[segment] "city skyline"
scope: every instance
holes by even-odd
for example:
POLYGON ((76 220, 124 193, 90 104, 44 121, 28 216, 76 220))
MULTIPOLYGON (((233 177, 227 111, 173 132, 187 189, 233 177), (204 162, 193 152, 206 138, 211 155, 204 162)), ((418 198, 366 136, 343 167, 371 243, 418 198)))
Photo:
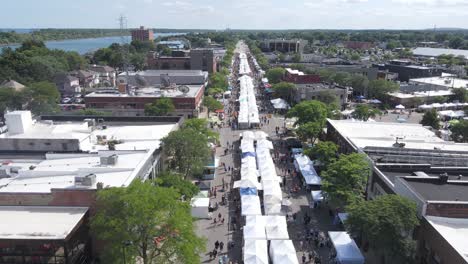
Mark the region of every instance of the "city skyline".
POLYGON ((127 17, 129 29, 143 25, 152 28, 211 29, 223 29, 227 28, 240 29, 424 29, 433 28, 435 24, 440 28, 468 28, 468 22, 466 18, 468 6, 468 0, 314 0, 282 2, 278 0, 269 1, 265 0, 258 0, 254 2, 246 0, 240 0, 235 2, 200 0, 195 1, 119 0, 115 1, 101 0, 97 2, 90 0, 83 0, 78 2, 70 1, 46 0, 38 2, 30 0, 22 0, 13 2, 6 2, 2 4, 3 18, 0 24, 0 28, 118 28, 117 17, 122 14, 127 17))

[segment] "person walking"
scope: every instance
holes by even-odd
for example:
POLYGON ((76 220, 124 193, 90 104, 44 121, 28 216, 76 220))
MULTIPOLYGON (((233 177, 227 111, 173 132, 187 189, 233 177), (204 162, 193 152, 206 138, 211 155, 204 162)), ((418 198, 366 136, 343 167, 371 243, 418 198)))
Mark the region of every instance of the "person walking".
POLYGON ((220 243, 217 239, 215 243, 214 242, 215 248, 216 251, 220 245, 220 243))
POLYGON ((220 251, 221 253, 223 250, 224 246, 224 242, 221 241, 219 245, 220 251))

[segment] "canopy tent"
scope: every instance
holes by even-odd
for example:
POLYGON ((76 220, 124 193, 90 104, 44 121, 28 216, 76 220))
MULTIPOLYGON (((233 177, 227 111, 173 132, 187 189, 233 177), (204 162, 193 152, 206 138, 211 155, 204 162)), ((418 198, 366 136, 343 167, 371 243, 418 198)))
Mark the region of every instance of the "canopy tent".
POLYGON ((338 217, 342 224, 346 223, 345 222, 348 218, 349 214, 347 213, 338 213, 338 217))
POLYGON ((257 149, 273 149, 273 145, 271 141, 264 139, 260 139, 262 140, 257 140, 257 149))
POLYGON ((266 195, 276 196, 278 197, 282 196, 282 191, 278 181, 270 180, 262 180, 262 182, 263 194, 266 195))
POLYGON ((265 227, 266 225, 266 220, 265 216, 261 215, 247 215, 246 218, 246 226, 252 226, 265 227))
POLYGON ((255 135, 253 131, 246 131, 242 133, 241 132, 242 141, 247 140, 251 140, 251 141, 255 140, 255 135))
POLYGON ((256 156, 255 152, 245 152, 241 154, 241 158, 252 157, 256 157, 256 156))
POLYGON ((258 196, 250 195, 243 195, 245 196, 241 196, 241 204, 242 214, 243 216, 248 215, 261 215, 260 200, 258 196))
POLYGON ((270 257, 273 261, 273 264, 280 264, 287 263, 298 264, 298 262, 295 248, 294 247, 293 242, 290 240, 271 240, 270 243, 269 251, 270 257))
POLYGON ((465 112, 463 110, 457 111, 450 110, 446 110, 444 111, 439 111, 438 114, 444 117, 455 118, 460 118, 465 116, 465 112))
POLYGON ((243 256, 244 264, 268 264, 268 256, 267 241, 265 240, 255 240, 247 239, 244 241, 244 245, 243 256))
POLYGON ((254 134, 256 140, 258 140, 267 139, 268 135, 268 134, 263 131, 259 130, 257 131, 255 131, 254 134))
POLYGON ((277 99, 270 100, 270 101, 275 109, 288 109, 290 108, 289 104, 285 100, 281 98, 277 98, 277 99))
POLYGON ((210 198, 196 197, 191 199, 191 215, 196 218, 209 218, 209 212, 208 208, 209 208, 210 198))
POLYGON ((248 226, 244 226, 243 229, 244 240, 266 240, 266 238, 265 229, 261 227, 250 225, 248 226))
POLYGON ((381 104, 382 102, 380 100, 376 99, 373 99, 369 100, 369 103, 374 104, 381 104))
POLYGON ((265 228, 266 234, 266 236, 268 240, 288 240, 289 238, 288 230, 286 225, 273 225, 269 226, 266 226, 265 228))
POLYGON ((240 188, 240 194, 241 196, 246 195, 257 195, 257 190, 256 188, 252 188, 248 187, 246 188, 240 188))
POLYGON ((264 195, 263 198, 263 203, 266 204, 281 204, 282 200, 282 196, 272 195, 264 195))
POLYGON ((395 109, 405 109, 405 106, 404 106, 400 104, 398 105, 397 106, 396 104, 395 109))
POLYGON ((255 180, 248 178, 244 179, 243 179, 234 182, 233 188, 250 188, 261 189, 261 185, 255 180))
POLYGON ((275 203, 269 204, 265 203, 264 206, 264 211, 266 215, 282 215, 282 207, 281 203, 275 203))
POLYGON ((297 170, 300 171, 307 185, 321 185, 321 179, 316 172, 312 162, 309 158, 308 156, 301 154, 296 154, 298 155, 294 155, 295 159, 294 163, 297 170))
POLYGON ((328 234, 337 254, 336 253, 336 258, 339 263, 344 264, 364 264, 365 260, 362 254, 353 239, 345 232, 331 232, 331 230, 328 234))
POLYGON ((313 201, 319 202, 323 201, 323 195, 321 190, 317 190, 319 191, 311 191, 311 194, 313 201))

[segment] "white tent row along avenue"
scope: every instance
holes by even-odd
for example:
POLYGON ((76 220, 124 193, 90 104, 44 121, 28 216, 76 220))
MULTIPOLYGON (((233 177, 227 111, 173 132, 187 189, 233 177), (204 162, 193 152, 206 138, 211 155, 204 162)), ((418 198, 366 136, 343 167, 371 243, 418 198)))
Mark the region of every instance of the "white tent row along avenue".
POLYGON ((268 264, 268 257, 267 240, 256 240, 246 239, 244 243, 243 258, 244 262, 242 263, 247 264, 268 264))
POLYGON ((273 264, 299 264, 294 246, 292 241, 290 240, 271 240, 270 243, 269 254, 273 264))
POLYGON ((328 234, 337 254, 336 257, 338 263, 345 264, 364 264, 364 258, 362 254, 353 239, 345 232, 333 232, 329 231, 328 234))
POLYGON ((308 156, 302 154, 298 154, 294 156, 295 158, 294 164, 295 164, 296 169, 300 171, 306 183, 306 184, 313 185, 321 185, 321 179, 318 175, 313 166, 313 164, 311 160, 310 160, 308 156))

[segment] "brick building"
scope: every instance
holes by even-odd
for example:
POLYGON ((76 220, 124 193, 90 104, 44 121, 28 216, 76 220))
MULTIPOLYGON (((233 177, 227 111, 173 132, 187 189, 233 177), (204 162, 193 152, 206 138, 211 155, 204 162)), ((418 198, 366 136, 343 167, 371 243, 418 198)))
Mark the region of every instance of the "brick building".
POLYGON ((154 33, 152 29, 145 29, 144 26, 140 26, 140 28, 131 30, 132 41, 138 40, 139 41, 153 41, 154 39, 154 33))
POLYGON ((225 54, 219 50, 209 49, 193 49, 189 51, 173 51, 172 56, 162 56, 155 52, 149 52, 147 55, 147 64, 149 69, 162 70, 199 70, 206 71, 210 73, 217 72, 218 65, 218 61, 220 61, 225 54))
POLYGON ((127 186, 136 179, 148 179, 156 176, 162 168, 160 140, 170 132, 178 128, 181 119, 177 117, 129 117, 60 116, 44 117, 36 122, 27 119, 32 115, 21 112, 14 112, 6 115, 6 119, 21 119, 16 126, 9 126, 9 130, 0 139, 0 215, 3 224, 0 228, 0 263, 36 263, 73 264, 92 263, 92 258, 98 254, 99 246, 89 232, 89 217, 95 213, 96 192, 102 188, 127 186), (22 149, 12 152, 4 148, 3 140, 15 138, 22 149), (64 145, 62 149, 58 149, 64 139, 77 143, 78 150, 70 150, 64 145), (55 146, 54 153, 50 152, 50 146, 55 146))

